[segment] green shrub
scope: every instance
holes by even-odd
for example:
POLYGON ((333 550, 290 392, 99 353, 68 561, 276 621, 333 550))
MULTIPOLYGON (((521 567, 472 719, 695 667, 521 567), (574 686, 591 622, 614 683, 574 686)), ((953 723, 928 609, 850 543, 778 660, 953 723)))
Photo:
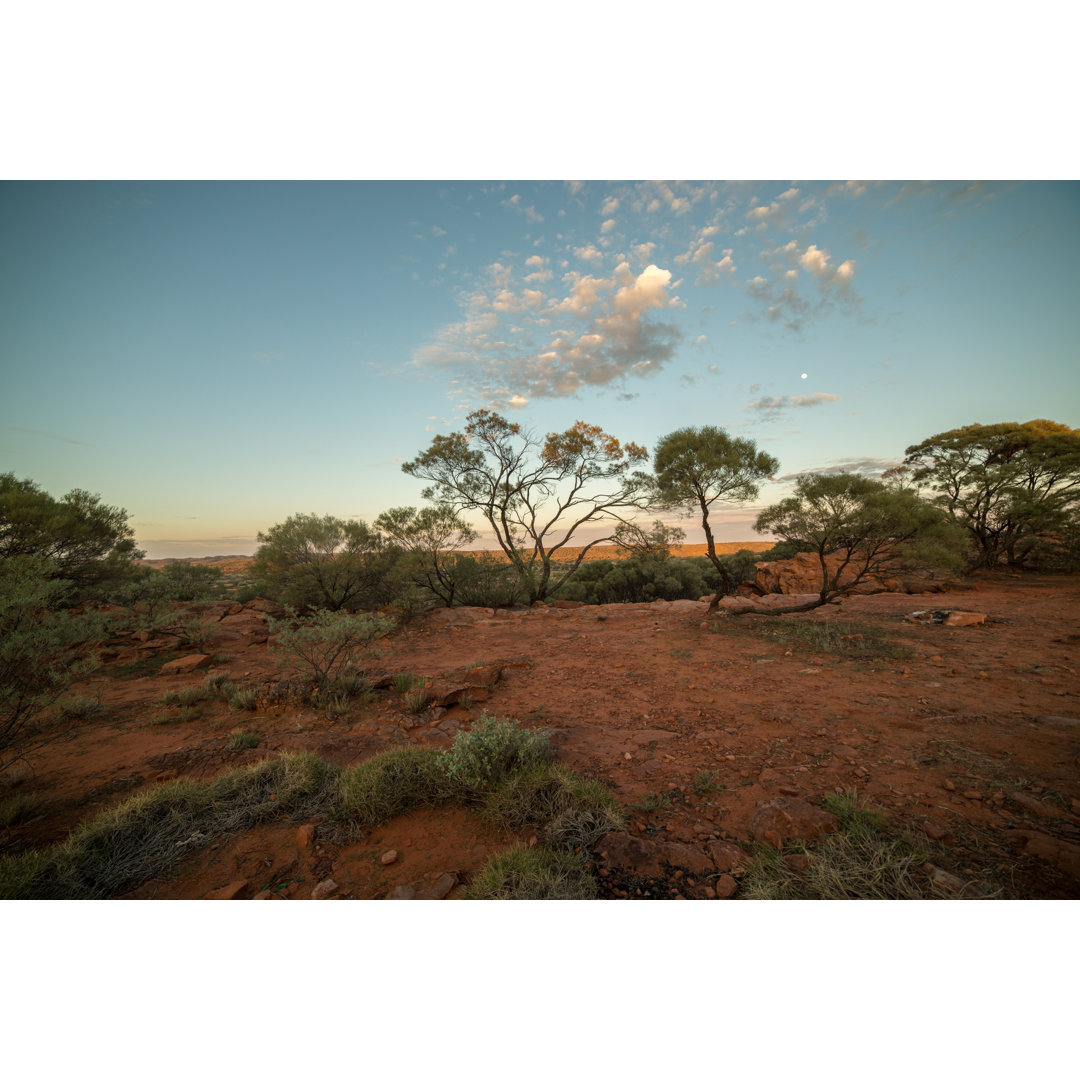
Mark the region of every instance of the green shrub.
POLYGON ((358 660, 370 643, 393 629, 394 621, 383 616, 368 614, 351 615, 328 611, 322 611, 306 619, 270 620, 270 631, 275 636, 271 646, 274 651, 283 655, 286 663, 311 679, 318 689, 325 690, 337 678, 359 667, 358 660))
POLYGON ((59 719, 66 721, 79 721, 83 722, 101 720, 108 716, 109 710, 98 697, 87 695, 77 695, 71 698, 59 702, 56 707, 56 713, 59 719))
POLYGON ((227 744, 227 749, 233 750, 242 749, 252 749, 258 747, 262 741, 260 736, 254 732, 249 732, 237 731, 233 732, 227 744))
POLYGON ((472 881, 466 893, 466 899, 481 900, 591 900, 597 898, 597 882, 588 872, 581 857, 567 851, 557 851, 538 845, 531 848, 519 846, 493 856, 472 881))
POLYGON ((27 730, 29 724, 65 692, 72 682, 97 666, 89 653, 89 647, 102 641, 107 633, 106 621, 96 613, 73 614, 60 609, 69 596, 69 584, 54 577, 55 565, 40 557, 16 555, 0 559, 0 751, 4 750, 27 730))
POLYGON ((545 735, 519 728, 513 720, 496 718, 484 712, 471 731, 458 733, 452 745, 445 753, 444 767, 448 780, 466 796, 482 796, 493 790, 514 771, 529 769, 551 759, 553 752, 545 735))
POLYGON ((346 816, 363 826, 373 826, 415 806, 448 798, 452 794, 442 767, 443 752, 430 747, 409 747, 384 752, 343 773, 340 780, 341 801, 346 816))
POLYGON ((601 837, 626 826, 625 815, 610 792, 599 782, 587 779, 559 766, 543 763, 510 775, 484 800, 484 813, 504 828, 516 831, 529 826, 541 827, 547 844, 558 849, 588 848, 601 837))

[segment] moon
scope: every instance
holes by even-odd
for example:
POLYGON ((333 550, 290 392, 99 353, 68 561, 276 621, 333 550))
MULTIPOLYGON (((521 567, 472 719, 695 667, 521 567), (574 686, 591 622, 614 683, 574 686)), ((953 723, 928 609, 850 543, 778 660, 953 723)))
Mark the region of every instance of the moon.
POLYGON ((808 374, 804 372, 804 373, 801 374, 801 379, 805 380, 806 379, 808 378, 808 374))

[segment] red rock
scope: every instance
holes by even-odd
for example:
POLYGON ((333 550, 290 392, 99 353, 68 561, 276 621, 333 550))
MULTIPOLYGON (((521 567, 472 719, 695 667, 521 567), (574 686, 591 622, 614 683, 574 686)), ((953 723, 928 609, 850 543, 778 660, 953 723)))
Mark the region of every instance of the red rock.
POLYGON ((662 845, 661 858, 671 865, 685 868, 696 874, 703 875, 714 871, 713 861, 703 851, 685 844, 672 842, 662 845))
POLYGON ((794 853, 783 856, 785 862, 795 870, 805 870, 809 868, 810 864, 810 858, 807 854, 801 853, 794 853))
POLYGON ((784 796, 780 796, 756 809, 750 823, 750 829, 755 835, 764 839, 780 851, 785 841, 791 839, 807 840, 822 833, 835 830, 839 824, 835 816, 800 799, 784 796))
POLYGON ((312 824, 306 824, 301 826, 298 830, 296 838, 296 846, 301 851, 309 850, 312 846, 316 827, 312 824))
POLYGON ((946 615, 943 623, 945 626, 958 627, 980 625, 986 622, 987 617, 986 613, 973 612, 957 610, 952 610, 946 615))
POLYGON ((482 687, 489 688, 499 681, 502 671, 501 667, 494 665, 483 665, 468 669, 464 674, 461 681, 470 687, 482 687))
POLYGON ((211 900, 225 900, 244 899, 243 893, 248 889, 250 884, 248 880, 241 880, 229 884, 208 894, 205 898, 211 900))
POLYGON ((728 899, 735 894, 738 888, 738 883, 735 878, 727 874, 722 874, 715 883, 714 888, 718 899, 728 899))
POLYGON ((398 852, 395 850, 388 850, 381 855, 380 860, 381 864, 385 865, 389 865, 395 862, 398 858, 398 852))
POLYGON ((923 832, 933 841, 941 841, 951 834, 948 829, 944 829, 929 821, 922 823, 923 832))
POLYGON ((1024 854, 1035 856, 1049 862, 1071 876, 1080 878, 1080 846, 1033 830, 1009 830, 1006 834, 1011 843, 1021 848, 1024 854))
POLYGON ((422 900, 444 900, 458 884, 458 878, 456 874, 448 872, 443 874, 432 883, 417 890, 415 899, 422 900))
POLYGON ((648 877, 662 876, 664 872, 662 865, 662 845, 643 837, 636 837, 624 832, 609 833, 599 842, 606 861, 632 871, 639 876, 648 877))
POLYGON ((211 665, 211 657, 203 654, 191 654, 165 663, 160 670, 161 675, 182 675, 211 665))
POLYGON ((748 865, 753 860, 742 849, 735 845, 724 841, 716 841, 708 845, 708 850, 715 864, 716 869, 723 873, 728 872, 736 868, 748 865))
POLYGON ((1040 816, 1051 818, 1061 817, 1065 816, 1063 811, 1045 804, 1039 799, 1020 791, 1013 790, 1008 793, 1009 799, 1025 809, 1029 810, 1040 816))
POLYGON ((414 886, 408 885, 399 885, 390 891, 386 898, 390 900, 415 900, 417 897, 417 892, 414 886))
POLYGON ((260 597, 250 601, 244 606, 248 611, 259 612, 275 615, 282 615, 285 611, 284 607, 272 601, 260 597))

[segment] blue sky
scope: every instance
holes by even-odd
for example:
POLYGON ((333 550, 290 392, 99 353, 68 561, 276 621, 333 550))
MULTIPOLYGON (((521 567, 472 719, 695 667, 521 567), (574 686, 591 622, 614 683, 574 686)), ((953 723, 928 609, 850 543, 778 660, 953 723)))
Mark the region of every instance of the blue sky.
POLYGON ((0 470, 31 478, 56 495, 79 486, 129 510, 138 539, 151 557, 251 553, 258 533, 297 511, 371 519, 390 506, 419 505, 422 485, 399 470, 438 434, 461 429, 470 410, 490 405, 543 434, 583 420, 650 448, 675 427, 711 424, 755 440, 782 463, 756 504, 723 513, 718 539, 750 540, 755 511, 790 492, 791 479, 804 471, 851 466, 874 475, 900 459, 907 445, 954 426, 1044 417, 1080 427, 1080 311, 1076 252, 1080 246, 1080 184, 1065 182, 836 182, 788 180, 754 182, 8 182, 0 185, 0 470))

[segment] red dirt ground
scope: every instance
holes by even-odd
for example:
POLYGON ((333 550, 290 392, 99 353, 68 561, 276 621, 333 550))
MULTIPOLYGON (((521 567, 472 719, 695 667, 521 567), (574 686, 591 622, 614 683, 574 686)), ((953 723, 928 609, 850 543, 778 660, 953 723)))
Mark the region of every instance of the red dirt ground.
MULTIPOLYGON (((780 794, 817 804, 832 791, 853 791, 887 811, 890 822, 930 838, 936 863, 979 889, 1012 898, 1080 898, 1080 683, 1077 673, 1078 577, 994 574, 948 594, 859 596, 782 622, 848 621, 887 631, 914 653, 907 659, 856 659, 817 652, 762 636, 778 619, 706 617, 706 605, 689 602, 518 610, 460 609, 427 613, 373 648, 369 670, 437 677, 474 664, 498 664, 503 674, 483 706, 452 706, 442 717, 408 715, 401 694, 385 689, 370 705, 354 700, 344 716, 261 697, 258 712, 236 713, 216 701, 189 723, 151 724, 164 690, 201 686, 207 668, 182 677, 124 672, 139 653, 123 651, 73 692, 100 694, 109 718, 65 730, 6 779, 40 800, 34 817, 0 834, 5 854, 61 840, 74 825, 146 786, 177 776, 204 778, 281 751, 312 751, 346 767, 395 745, 446 745, 485 710, 547 733, 566 765, 608 784, 630 815, 629 832, 704 848, 714 839, 746 843, 755 809, 780 794), (905 614, 930 607, 987 612, 986 625, 957 628, 902 621, 905 614), (229 735, 238 728, 257 732, 264 741, 254 750, 228 750, 229 735)), ((135 898, 251 897, 308 899, 318 883, 332 878, 335 898, 380 899, 399 886, 456 898, 487 857, 516 839, 462 809, 417 809, 349 843, 334 842, 322 821, 298 834, 297 823, 265 826, 219 842, 131 894, 135 898), (380 856, 392 849, 398 858, 384 866, 380 856)), ((274 654, 242 629, 223 629, 213 649, 222 658, 212 669, 263 692, 282 676, 274 654)), ((706 883, 674 874, 666 892, 697 897, 706 883)), ((147 669, 174 654, 141 650, 147 669)), ((616 881, 604 879, 605 895, 618 895, 616 881)), ((226 605, 203 606, 217 618, 226 605)))

